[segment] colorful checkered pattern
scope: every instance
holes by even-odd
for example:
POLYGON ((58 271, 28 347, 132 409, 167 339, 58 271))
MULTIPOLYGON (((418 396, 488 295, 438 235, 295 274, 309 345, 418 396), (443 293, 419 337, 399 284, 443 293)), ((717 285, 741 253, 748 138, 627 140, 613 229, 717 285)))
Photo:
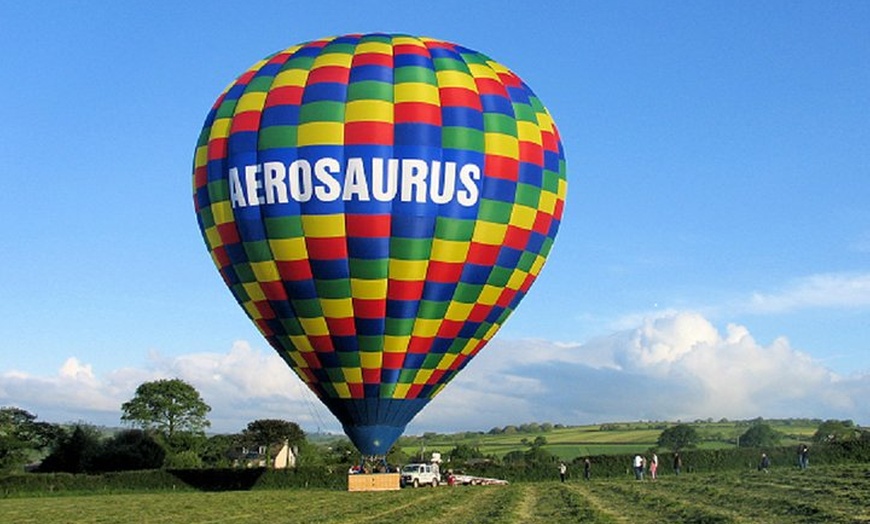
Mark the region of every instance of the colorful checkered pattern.
POLYGON ((214 105, 203 126, 195 154, 193 188, 199 224, 212 257, 233 295, 279 354, 344 423, 359 422, 367 413, 340 413, 351 399, 417 400, 415 410, 439 392, 495 334, 532 285, 545 262, 560 223, 567 186, 562 143, 551 116, 531 90, 510 70, 477 52, 439 40, 402 35, 366 34, 324 39, 288 48, 254 65, 227 88, 214 105), (303 159, 313 163, 320 158, 414 159, 479 165, 479 198, 474 205, 355 199, 292 201, 271 205, 233 206, 228 174, 232 168, 303 159))

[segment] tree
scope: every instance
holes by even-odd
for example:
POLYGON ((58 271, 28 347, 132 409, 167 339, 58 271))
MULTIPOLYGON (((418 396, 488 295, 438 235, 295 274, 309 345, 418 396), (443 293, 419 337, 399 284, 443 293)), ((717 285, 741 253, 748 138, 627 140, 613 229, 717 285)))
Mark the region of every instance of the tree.
POLYGON ((118 433, 104 443, 99 452, 92 461, 94 471, 121 471, 155 469, 162 467, 167 453, 162 446, 147 432, 139 430, 126 430, 118 433))
POLYGON ((241 434, 234 434, 228 435, 224 434, 209 436, 201 448, 199 455, 203 465, 207 467, 228 467, 231 465, 230 454, 230 450, 237 446, 242 440, 241 434))
POLYGON ((262 445, 269 446, 282 443, 286 440, 290 446, 299 445, 305 438, 305 433, 297 423, 289 421, 277 419, 259 419, 249 423, 246 428, 242 433, 243 440, 250 445, 262 445))
POLYGON ((170 442, 177 432, 201 432, 211 424, 205 416, 212 408, 203 401, 199 393, 194 387, 179 379, 162 379, 141 384, 137 389, 133 398, 121 406, 123 411, 122 420, 143 428, 160 431, 170 442))
POLYGON ((294 422, 277 419, 259 419, 249 423, 246 429, 242 433, 242 437, 243 443, 249 446, 264 446, 266 450, 266 462, 271 468, 272 464, 271 458, 272 447, 286 442, 291 447, 296 447, 305 440, 305 434, 299 425, 294 422))
POLYGON ((769 424, 759 422, 754 424, 741 435, 738 441, 739 447, 762 448, 767 448, 774 447, 779 445, 782 437, 781 433, 772 428, 769 424))
POLYGON ((819 443, 830 442, 838 442, 861 439, 862 434, 861 430, 857 428, 852 420, 835 420, 831 419, 821 423, 812 438, 813 442, 819 443))
POLYGON ((460 443, 455 446, 452 450, 448 451, 447 456, 451 462, 466 462, 471 459, 477 459, 485 457, 480 451, 478 447, 460 443))
POLYGON ((0 470, 20 467, 36 457, 39 452, 52 446, 64 433, 60 426, 43 422, 36 422, 36 416, 25 410, 15 407, 2 407, 0 411, 0 470))
POLYGON ((39 467, 40 472, 55 472, 82 473, 92 471, 94 461, 101 451, 102 438, 99 432, 95 427, 85 424, 76 424, 73 429, 58 440, 47 457, 42 462, 39 467))
POLYGON ((676 451, 696 446, 700 438, 695 428, 687 424, 678 424, 667 429, 663 430, 658 439, 657 443, 659 447, 668 448, 676 451))

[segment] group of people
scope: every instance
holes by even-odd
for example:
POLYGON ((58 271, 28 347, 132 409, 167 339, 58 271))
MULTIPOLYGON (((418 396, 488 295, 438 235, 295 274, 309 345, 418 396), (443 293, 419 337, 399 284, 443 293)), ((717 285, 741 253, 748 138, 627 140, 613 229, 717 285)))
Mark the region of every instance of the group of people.
MULTIPOLYGON (((809 465, 809 447, 805 444, 799 444, 797 451, 797 465, 802 470, 806 470, 809 465)), ((767 473, 771 465, 770 457, 766 453, 762 453, 761 459, 758 465, 758 470, 767 473)))
MULTIPOLYGON (((640 454, 636 454, 632 460, 632 468, 635 474, 636 480, 643 480, 646 472, 648 471, 650 479, 654 480, 658 477, 659 457, 654 451, 648 459, 640 454)), ((798 449, 798 465, 800 469, 807 469, 809 464, 809 450, 807 444, 801 444, 798 449)), ((766 473, 770 470, 771 462, 770 458, 766 453, 762 453, 758 466, 758 470, 766 473)), ((673 456, 673 469, 675 476, 681 473, 683 465, 682 458, 679 452, 675 452, 673 456)), ((584 478, 589 481, 591 473, 591 463, 589 457, 584 460, 584 478)), ((567 475, 567 466, 564 462, 560 462, 559 467, 560 481, 565 482, 567 475)))
MULTIPOLYGON (((588 457, 584 459, 584 480, 590 480, 591 476, 591 462, 588 457)), ((567 475, 567 466, 564 462, 560 462, 559 467, 559 473, 561 482, 565 482, 567 475)))
MULTIPOLYGON (((635 455, 632 461, 632 466, 637 480, 644 480, 645 471, 649 471, 650 479, 654 480, 657 479, 659 463, 659 457, 654 451, 648 461, 646 457, 639 454, 635 455)), ((679 475, 682 468, 682 459, 679 453, 675 451, 673 465, 674 473, 679 475)))

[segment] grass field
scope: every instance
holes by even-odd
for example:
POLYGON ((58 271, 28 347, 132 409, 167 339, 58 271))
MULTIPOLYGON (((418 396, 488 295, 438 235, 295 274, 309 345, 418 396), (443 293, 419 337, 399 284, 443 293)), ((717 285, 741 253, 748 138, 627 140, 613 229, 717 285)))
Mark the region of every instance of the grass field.
MULTIPOLYGON (((570 459, 580 456, 587 456, 640 453, 654 447, 663 429, 661 423, 632 422, 619 424, 609 424, 616 429, 602 430, 600 425, 572 426, 539 433, 489 434, 471 434, 439 435, 433 438, 423 439, 417 438, 400 440, 403 451, 412 456, 420 451, 425 446, 426 451, 440 451, 444 453, 461 444, 476 447, 485 455, 503 456, 512 451, 521 451, 529 448, 522 440, 533 441, 538 435, 547 439, 544 449, 563 459, 570 459)), ((703 422, 693 424, 702 440, 698 447, 702 449, 720 449, 736 446, 736 439, 749 428, 747 423, 733 422, 703 422)), ((783 421, 765 421, 784 436, 781 445, 788 446, 809 440, 816 430, 818 424, 787 420, 783 421)))
POLYGON ((870 522, 870 464, 815 467, 803 472, 791 468, 773 469, 768 475, 750 470, 742 473, 669 475, 654 481, 637 482, 631 478, 605 480, 529 483, 487 487, 444 487, 377 493, 355 493, 312 489, 207 493, 203 492, 59 496, 0 499, 0 520, 4 523, 175 523, 194 524, 205 523, 409 523, 575 523, 663 522, 730 523, 870 522))

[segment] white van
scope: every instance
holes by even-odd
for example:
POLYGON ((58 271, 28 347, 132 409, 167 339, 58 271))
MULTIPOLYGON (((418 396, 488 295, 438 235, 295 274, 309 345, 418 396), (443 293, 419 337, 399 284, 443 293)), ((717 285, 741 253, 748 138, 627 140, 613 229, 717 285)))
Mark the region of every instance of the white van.
POLYGON ((436 488, 440 482, 440 475, 437 467, 430 464, 407 464, 401 470, 401 482, 403 486, 409 486, 418 487, 421 485, 430 485, 436 488))

